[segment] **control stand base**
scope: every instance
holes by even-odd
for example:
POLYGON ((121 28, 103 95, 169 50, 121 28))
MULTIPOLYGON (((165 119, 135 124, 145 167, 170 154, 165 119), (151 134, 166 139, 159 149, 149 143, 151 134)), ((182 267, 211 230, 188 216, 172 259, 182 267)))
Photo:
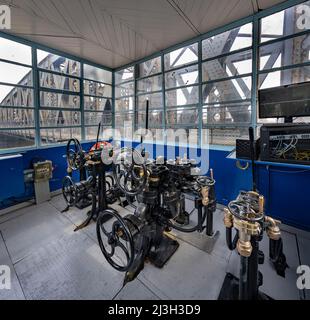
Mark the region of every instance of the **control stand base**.
MULTIPOLYGON (((225 278, 219 295, 218 300, 239 300, 239 279, 230 273, 227 273, 225 278)), ((275 300, 270 297, 260 291, 259 291, 257 300, 275 300)))
POLYGON ((176 251, 179 247, 179 243, 168 235, 164 234, 161 242, 158 248, 155 250, 150 251, 148 255, 148 259, 152 264, 158 268, 162 268, 171 257, 176 251))

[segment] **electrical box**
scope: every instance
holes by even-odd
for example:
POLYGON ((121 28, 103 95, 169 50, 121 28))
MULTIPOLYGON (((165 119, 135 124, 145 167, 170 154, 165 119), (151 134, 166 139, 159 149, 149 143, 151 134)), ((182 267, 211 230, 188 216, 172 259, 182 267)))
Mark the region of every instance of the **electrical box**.
POLYGON ((36 203, 38 204, 42 203, 51 199, 49 183, 49 181, 52 177, 52 162, 50 161, 45 161, 43 162, 38 162, 33 165, 34 169, 34 181, 35 193, 36 203))

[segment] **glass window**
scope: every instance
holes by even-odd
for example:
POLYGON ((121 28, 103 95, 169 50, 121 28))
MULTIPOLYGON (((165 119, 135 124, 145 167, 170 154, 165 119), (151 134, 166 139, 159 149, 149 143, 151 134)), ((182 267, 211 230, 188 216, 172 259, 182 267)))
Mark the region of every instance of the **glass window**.
POLYGON ((189 45, 180 49, 175 50, 167 54, 166 53, 164 57, 165 65, 165 70, 167 70, 196 62, 198 62, 198 43, 194 43, 194 44, 189 45))
POLYGON ((81 128, 57 128, 51 129, 45 128, 47 129, 41 129, 40 131, 41 143, 42 145, 46 145, 58 143, 67 143, 68 139, 75 138, 81 141, 81 128))
POLYGON ((165 74, 165 85, 166 89, 171 88, 182 86, 191 85, 198 83, 198 65, 193 65, 195 66, 191 66, 184 68, 174 70, 165 74))
MULTIPOLYGON (((85 127, 85 132, 86 140, 96 140, 97 138, 98 126, 93 127, 93 126, 91 127, 85 127)), ((99 138, 103 140, 109 140, 113 138, 112 134, 111 126, 110 128, 106 127, 104 128, 102 128, 99 138)))
POLYGON ((310 66, 286 69, 279 71, 275 71, 268 73, 263 73, 259 75, 259 86, 258 84, 259 89, 263 89, 281 86, 293 84, 310 81, 310 66))
POLYGON ((198 144, 198 130, 193 128, 187 129, 189 128, 185 128, 169 129, 168 127, 167 132, 167 142, 168 144, 177 145, 184 145, 193 146, 198 144))
POLYGON ((118 71, 115 72, 115 83, 118 84, 124 82, 129 81, 134 79, 134 66, 132 66, 125 69, 118 71))
POLYGON ((18 108, 2 108, 4 107, 0 108, 0 128, 8 128, 29 127, 34 127, 35 124, 34 119, 34 110, 32 109, 18 108))
POLYGON ((14 106, 19 107, 17 106, 26 107, 32 107, 34 106, 33 99, 33 89, 26 88, 20 87, 8 86, 4 85, 0 85, 0 105, 5 106, 14 106))
POLYGON ((93 80, 110 84, 112 83, 112 72, 96 67, 86 64, 84 64, 84 78, 91 80, 93 80))
POLYGON ((260 41, 265 42, 273 39, 278 38, 300 32, 310 29, 309 25, 310 5, 310 0, 303 3, 295 6, 294 6, 261 19, 261 37, 260 41))
POLYGON ((202 41, 202 58, 207 59, 211 58, 234 51, 252 46, 252 22, 247 24, 214 36, 209 38, 202 41))
POLYGON ((41 107, 65 108, 71 108, 75 109, 76 108, 80 108, 80 97, 77 95, 62 94, 51 92, 45 92, 41 91, 40 94, 40 103, 41 107))
POLYGON ((115 111, 117 112, 121 112, 134 111, 134 97, 128 97, 126 98, 120 99, 116 99, 115 102, 115 111))
POLYGON ((8 60, 14 62, 22 63, 23 64, 32 65, 32 54, 31 47, 28 46, 20 43, 3 38, 0 37, 0 59, 8 60))
MULTIPOLYGON (((163 118, 163 111, 161 110, 153 110, 149 112, 148 119, 149 123, 148 121, 149 128, 154 128, 161 127, 163 123, 162 124, 163 118)), ((145 128, 146 120, 146 113, 144 112, 139 112, 138 115, 137 123, 139 127, 144 128, 145 128)))
POLYGON ((92 81, 84 80, 84 94, 87 95, 97 96, 104 97, 112 97, 112 86, 102 83, 92 81))
POLYGON ((115 127, 122 127, 130 125, 134 123, 134 113, 116 113, 115 116, 115 127))
POLYGON ((77 111, 52 110, 40 110, 40 126, 43 127, 55 127, 72 126, 76 126, 81 125, 81 113, 77 111))
POLYGON ((142 63, 140 64, 139 65, 139 77, 144 77, 152 75, 161 72, 161 57, 157 57, 142 63))
POLYGON ((126 83, 120 84, 115 87, 115 97, 118 98, 128 96, 133 96, 134 94, 134 82, 130 82, 126 83))
POLYGON ((232 128, 227 128, 223 127, 221 128, 212 128, 208 129, 208 141, 203 141, 204 146, 207 143, 213 145, 222 145, 235 146, 236 140, 237 139, 248 139, 248 128, 246 127, 232 128))
POLYGON ((158 91, 162 89, 162 75, 158 75, 160 76, 154 76, 140 80, 137 83, 137 92, 138 94, 151 92, 156 91, 158 91))
POLYGON ((235 125, 244 124, 251 124, 251 106, 250 102, 240 103, 236 103, 216 104, 212 105, 204 106, 203 111, 203 125, 207 125, 209 124, 213 125, 220 124, 220 125, 225 124, 237 124, 235 125))
POLYGON ((79 92, 80 90, 80 80, 73 78, 57 75, 52 73, 40 72, 39 71, 40 79, 40 86, 42 87, 55 89, 68 91, 73 92, 79 92))
POLYGON ((21 85, 32 86, 32 69, 30 68, 25 67, 9 63, 1 62, 0 60, 0 82, 2 82, 12 84, 17 84, 21 85))
POLYGON ((193 86, 189 87, 181 88, 179 89, 166 91, 166 106, 168 107, 181 106, 191 104, 197 104, 199 99, 198 96, 198 86, 193 86))
POLYGON ((248 51, 244 51, 229 55, 221 58, 208 61, 202 64, 202 80, 207 81, 219 79, 223 79, 229 77, 238 76, 243 74, 252 73, 252 54, 251 50, 248 51))
POLYGON ((274 68, 309 62, 310 58, 310 34, 300 36, 288 39, 284 41, 279 41, 272 43, 268 45, 264 45, 260 47, 260 70, 266 70, 274 68))
POLYGON ((214 82, 202 86, 203 103, 207 103, 228 102, 239 100, 251 99, 251 77, 245 77, 243 78, 239 78, 222 81, 214 82))
POLYGON ((58 72, 74 76, 80 76, 80 62, 73 60, 41 50, 37 50, 37 53, 38 67, 44 69, 51 71, 58 72))
POLYGON ((0 149, 10 149, 24 147, 30 147, 35 146, 35 130, 31 129, 19 129, 17 130, 0 130, 0 149))
POLYGON ((145 110, 146 108, 146 101, 149 100, 149 109, 159 109, 163 108, 162 93, 163 92, 157 92, 159 93, 154 93, 143 95, 138 96, 137 99, 137 106, 138 110, 145 110))
POLYGON ((198 125, 198 109, 196 108, 179 108, 175 110, 170 110, 166 112, 166 122, 168 127, 170 127, 176 125, 190 125, 194 127, 198 125))
POLYGON ((112 111, 112 103, 110 99, 99 98, 91 97, 84 97, 84 108, 85 110, 100 111, 104 110, 108 111, 112 111))
POLYGON ((102 126, 111 126, 112 124, 112 113, 109 111, 103 111, 101 112, 85 112, 84 116, 85 118, 85 124, 88 125, 99 125, 100 122, 102 126))

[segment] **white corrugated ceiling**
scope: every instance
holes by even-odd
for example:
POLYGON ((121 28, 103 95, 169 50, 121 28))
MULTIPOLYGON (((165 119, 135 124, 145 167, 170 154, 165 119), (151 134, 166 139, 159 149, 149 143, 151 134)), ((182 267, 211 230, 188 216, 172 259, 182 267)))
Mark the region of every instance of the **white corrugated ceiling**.
POLYGON ((118 67, 144 57, 153 53, 244 17, 283 1, 284 0, 8 0, 0 2, 12 5, 12 28, 11 33, 60 50, 64 51, 112 68, 118 67))

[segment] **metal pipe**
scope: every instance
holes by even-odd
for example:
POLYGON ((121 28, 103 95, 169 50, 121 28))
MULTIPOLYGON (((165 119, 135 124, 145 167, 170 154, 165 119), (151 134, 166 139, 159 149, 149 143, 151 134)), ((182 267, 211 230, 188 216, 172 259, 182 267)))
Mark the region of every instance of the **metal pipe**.
POLYGON ((237 244, 239 237, 238 231, 237 231, 233 240, 232 242, 232 228, 227 228, 226 226, 226 243, 229 249, 230 250, 232 251, 236 249, 237 244))
POLYGON ((246 257, 241 256, 240 259, 240 267, 239 286, 239 300, 247 300, 249 299, 248 294, 248 258, 246 257))
POLYGON ((206 232, 207 236, 213 236, 213 212, 209 206, 204 206, 205 216, 207 217, 206 226, 206 232))
POLYGON ((247 280, 248 284, 248 299, 251 300, 257 300, 258 298, 258 256, 259 246, 258 242, 257 237, 252 237, 251 242, 252 247, 252 251, 251 255, 248 259, 248 276, 247 280))

